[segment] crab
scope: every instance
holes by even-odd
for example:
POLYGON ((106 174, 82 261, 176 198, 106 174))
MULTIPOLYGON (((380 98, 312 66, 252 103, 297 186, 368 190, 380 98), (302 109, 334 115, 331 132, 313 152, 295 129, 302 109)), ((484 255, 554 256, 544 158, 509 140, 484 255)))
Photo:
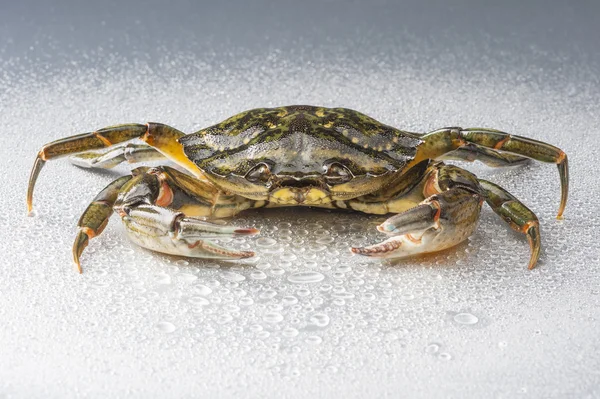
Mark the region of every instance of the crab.
POLYGON ((109 184, 96 196, 81 216, 73 248, 73 259, 78 271, 82 272, 80 257, 91 239, 101 234, 113 212, 119 215, 131 240, 141 246, 159 252, 190 257, 231 260, 252 257, 255 253, 226 248, 215 243, 215 239, 259 234, 258 229, 228 226, 223 220, 247 209, 296 206, 351 210, 372 214, 394 214, 376 228, 390 237, 371 246, 349 248, 354 254, 382 258, 399 258, 448 249, 467 239, 475 230, 483 202, 487 203, 511 228, 527 236, 531 252, 528 266, 531 270, 538 262, 541 246, 539 222, 535 214, 506 190, 444 160, 480 161, 492 167, 520 165, 532 159, 557 164, 561 182, 561 198, 557 218, 562 218, 568 196, 568 163, 566 154, 558 148, 546 143, 492 129, 449 127, 423 134, 404 131, 386 125, 352 109, 295 105, 247 110, 210 127, 188 135, 161 123, 121 124, 61 139, 44 145, 37 155, 30 177, 27 195, 27 208, 31 214, 34 185, 45 162, 66 156, 77 166, 88 168, 111 168, 123 162, 133 163, 167 159, 179 166, 137 167, 127 176, 120 177, 109 184), (144 144, 124 143, 139 138, 144 144))

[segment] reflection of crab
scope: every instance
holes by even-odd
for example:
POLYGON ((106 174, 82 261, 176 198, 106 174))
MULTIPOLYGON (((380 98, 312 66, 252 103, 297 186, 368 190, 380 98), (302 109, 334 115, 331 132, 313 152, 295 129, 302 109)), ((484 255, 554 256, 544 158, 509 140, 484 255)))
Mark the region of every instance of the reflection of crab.
POLYGON ((246 111, 196 133, 187 135, 171 127, 156 123, 119 125, 58 140, 44 146, 39 152, 30 177, 27 204, 31 211, 34 184, 45 161, 72 154, 72 162, 83 167, 110 168, 124 161, 135 162, 167 158, 187 170, 190 175, 166 166, 155 168, 139 167, 128 176, 116 179, 100 192, 81 217, 73 249, 74 259, 81 273, 79 257, 91 238, 101 233, 113 211, 120 215, 131 239, 139 245, 159 252, 204 258, 230 259, 251 257, 254 253, 226 249, 208 241, 216 238, 259 233, 257 229, 226 226, 213 220, 232 216, 243 210, 262 207, 301 206, 355 210, 372 214, 396 213, 377 228, 391 237, 381 243, 351 250, 356 254, 386 258, 402 257, 445 249, 464 241, 474 231, 483 200, 514 229, 527 235, 531 249, 530 269, 536 264, 541 249, 538 217, 507 191, 458 167, 443 164, 439 159, 478 160, 492 166, 522 165, 529 158, 558 165, 562 189, 558 218, 563 214, 568 194, 568 167, 566 153, 545 143, 488 129, 443 128, 426 134, 409 133, 385 125, 363 114, 349 109, 306 106, 289 106, 246 111), (103 153, 90 151, 138 138, 147 145, 126 144, 103 153))

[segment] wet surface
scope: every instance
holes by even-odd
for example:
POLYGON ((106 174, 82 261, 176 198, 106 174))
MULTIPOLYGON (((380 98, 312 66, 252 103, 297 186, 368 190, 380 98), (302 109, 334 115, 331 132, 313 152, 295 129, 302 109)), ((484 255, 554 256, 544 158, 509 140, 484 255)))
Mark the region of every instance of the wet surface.
MULTIPOLYGON (((225 18, 227 11, 218 7, 208 14, 238 27, 230 34, 218 23, 194 29, 191 5, 174 7, 173 15, 188 15, 160 41, 168 44, 188 31, 186 44, 156 48, 147 42, 166 29, 142 33, 120 24, 133 9, 108 6, 92 24, 93 9, 69 20, 61 5, 47 11, 49 22, 14 7, 4 13, 0 49, 0 132, 3 211, 0 215, 0 355, 0 397, 153 396, 274 397, 395 397, 402 396, 431 397, 595 397, 600 395, 599 317, 600 285, 597 199, 600 189, 595 172, 600 105, 597 42, 585 39, 595 28, 583 26, 594 10, 560 6, 524 23, 532 10, 496 9, 506 23, 497 27, 484 9, 444 6, 428 13, 433 25, 415 30, 428 16, 415 4, 402 7, 379 2, 373 8, 357 4, 345 7, 334 1, 324 3, 327 10, 344 9, 328 19, 322 13, 302 25, 289 15, 310 13, 300 6, 252 9, 246 17, 225 18), (260 238, 233 239, 226 245, 257 252, 257 257, 234 263, 189 259, 153 253, 130 244, 116 216, 101 236, 93 240, 82 256, 83 275, 74 272, 70 253, 78 218, 95 194, 130 167, 95 173, 72 166, 65 160, 48 163, 40 175, 34 199, 34 215, 26 217, 25 196, 28 175, 37 151, 45 142, 117 123, 158 121, 190 133, 248 108, 300 103, 354 108, 388 124, 411 131, 428 131, 445 126, 490 127, 552 143, 570 155, 571 189, 564 221, 555 220, 561 191, 556 166, 537 163, 514 169, 490 169, 478 164, 461 164, 478 175, 503 186, 529 206, 540 218, 543 250, 537 269, 527 270, 529 250, 526 240, 506 227, 488 207, 484 209, 478 229, 466 243, 441 253, 396 262, 378 261, 352 255, 347 247, 374 243, 384 238, 375 228, 385 217, 298 208, 247 212, 234 219, 237 225, 261 228, 260 238), (273 26, 249 29, 266 20, 267 9, 276 17, 273 26), (444 28, 436 24, 445 14, 456 18, 444 28), (202 32, 210 28, 218 33, 204 39, 202 32), (114 27, 101 39, 102 26, 114 27)), ((157 22, 161 7, 142 12, 136 20, 157 22)))

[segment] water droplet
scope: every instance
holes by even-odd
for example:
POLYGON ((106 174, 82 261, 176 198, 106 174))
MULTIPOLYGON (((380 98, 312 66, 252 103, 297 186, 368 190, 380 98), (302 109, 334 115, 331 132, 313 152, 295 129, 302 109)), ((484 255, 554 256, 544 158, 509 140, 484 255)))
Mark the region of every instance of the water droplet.
POLYGON ((314 335, 310 335, 312 336, 307 337, 305 341, 306 342, 309 344, 316 345, 320 344, 322 342, 322 338, 320 336, 314 335))
POLYGON ((332 237, 330 236, 327 236, 319 238, 315 242, 318 244, 324 245, 333 243, 336 240, 332 237))
POLYGON ((296 336, 299 334, 298 330, 292 327, 287 327, 282 330, 282 335, 286 337, 291 338, 296 336))
POLYGON ((325 277, 323 274, 315 271, 305 271, 299 272, 294 273, 288 277, 288 281, 299 284, 304 283, 316 283, 322 281, 325 277))
POLYGON ((431 343, 425 348, 425 352, 431 354, 437 353, 439 351, 440 347, 440 345, 436 343, 431 343))
POLYGON ((210 304, 210 302, 205 298, 201 296, 196 296, 189 298, 188 302, 189 301, 193 306, 205 306, 210 304))
POLYGON ((259 270, 251 272, 250 276, 252 279, 259 280, 266 279, 267 277, 267 275, 263 272, 259 270))
POLYGON ((256 268, 260 270, 265 270, 271 267, 271 264, 267 262, 261 262, 256 265, 256 268))
POLYGON ((268 323, 278 323, 283 320, 283 316, 279 313, 277 312, 268 312, 263 316, 263 320, 268 323))
POLYGON ((178 276, 180 279, 186 282, 191 282, 197 280, 198 278, 197 276, 189 273, 179 273, 178 276))
POLYGON ((164 272, 163 272, 156 274, 156 282, 159 284, 171 284, 171 276, 168 274, 164 272))
POLYGON ((165 333, 170 333, 175 332, 176 328, 172 323, 165 321, 161 321, 155 325, 156 330, 165 333))
POLYGON ((249 306, 253 304, 254 302, 254 300, 250 297, 243 297, 239 300, 239 304, 243 306, 249 306))
POLYGON ((242 275, 238 273, 230 271, 225 271, 221 273, 221 277, 228 281, 235 282, 245 281, 243 280, 247 279, 242 275))
POLYGON ((255 242, 256 245, 260 247, 271 247, 277 243, 277 242, 275 239, 266 237, 260 237, 262 238, 258 238, 255 242))
POLYGON ((321 313, 315 313, 310 317, 309 322, 319 327, 325 327, 329 324, 330 320, 330 318, 327 314, 321 313))
POLYGON ((284 253, 280 256, 280 260, 289 262, 294 261, 297 259, 297 255, 293 254, 295 253, 287 252, 289 253, 284 253))
POLYGON ((285 305, 293 305, 297 303, 298 303, 298 299, 296 297, 292 296, 286 296, 282 298, 281 302, 285 305))
POLYGON ((445 352, 443 352, 438 354, 438 358, 441 360, 447 361, 452 359, 452 357, 449 353, 445 352))
POLYGON ((194 293, 197 293, 195 294, 206 296, 212 293, 212 289, 204 285, 200 285, 202 284, 194 286, 194 293))
POLYGON ((470 313, 459 313, 454 316, 454 321, 459 324, 466 325, 471 325, 475 324, 480 320, 476 316, 470 313))

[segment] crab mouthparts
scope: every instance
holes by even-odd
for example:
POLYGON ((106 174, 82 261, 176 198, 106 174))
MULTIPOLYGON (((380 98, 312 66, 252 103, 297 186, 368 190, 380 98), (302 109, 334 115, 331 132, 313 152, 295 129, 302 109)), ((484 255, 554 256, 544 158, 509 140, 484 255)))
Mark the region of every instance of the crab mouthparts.
POLYGON ((270 193, 269 201, 275 203, 283 205, 315 205, 330 203, 332 200, 330 192, 326 189, 312 185, 291 186, 287 185, 276 188, 270 193))

